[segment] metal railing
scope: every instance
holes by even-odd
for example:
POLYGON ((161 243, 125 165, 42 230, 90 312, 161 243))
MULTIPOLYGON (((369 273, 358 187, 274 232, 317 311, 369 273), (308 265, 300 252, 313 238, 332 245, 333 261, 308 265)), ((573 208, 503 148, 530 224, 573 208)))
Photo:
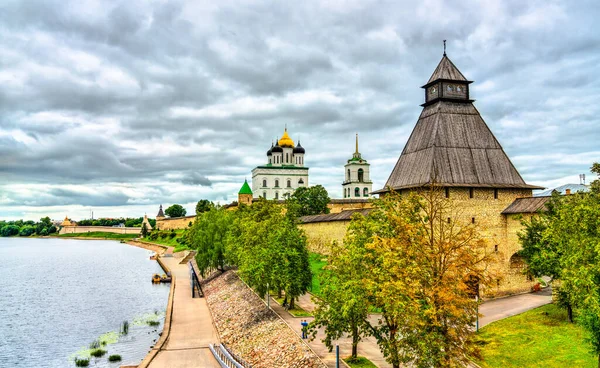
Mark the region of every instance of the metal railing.
POLYGON ((242 359, 238 357, 227 349, 227 347, 223 344, 213 345, 215 344, 209 344, 209 348, 216 359, 222 368, 252 368, 252 366, 248 364, 242 359))
POLYGON ((199 279, 192 264, 192 260, 188 264, 190 272, 190 278, 191 286, 192 298, 195 298, 196 296, 200 297, 204 297, 204 294, 201 287, 199 279))

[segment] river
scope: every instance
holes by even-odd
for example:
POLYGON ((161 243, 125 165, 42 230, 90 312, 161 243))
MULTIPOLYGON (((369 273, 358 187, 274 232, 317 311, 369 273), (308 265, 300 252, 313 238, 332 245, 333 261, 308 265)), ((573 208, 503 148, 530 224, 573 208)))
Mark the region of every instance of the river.
POLYGON ((82 356, 91 343, 107 333, 109 344, 104 347, 108 352, 103 358, 91 358, 90 367, 117 367, 128 364, 138 364, 148 352, 161 331, 170 287, 165 284, 153 285, 150 280, 153 273, 164 273, 156 261, 149 260, 150 251, 113 241, 72 240, 68 239, 0 238, 0 356, 0 368, 25 367, 74 367, 73 356, 82 356), (128 335, 120 335, 119 330, 123 321, 129 321, 130 329, 128 335), (107 363, 110 354, 120 354, 123 360, 116 363, 107 363), (160 325, 153 327, 148 324, 149 320, 160 321, 160 325))

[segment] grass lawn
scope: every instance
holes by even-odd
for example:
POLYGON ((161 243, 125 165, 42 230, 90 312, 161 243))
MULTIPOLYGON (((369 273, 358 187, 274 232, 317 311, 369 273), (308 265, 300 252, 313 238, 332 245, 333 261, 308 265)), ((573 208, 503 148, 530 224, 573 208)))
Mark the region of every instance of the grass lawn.
POLYGON ((582 327, 568 322, 566 310, 561 309, 552 304, 549 304, 524 313, 495 322, 481 329, 478 335, 481 341, 481 346, 483 361, 477 362, 483 367, 503 367, 507 368, 534 367, 555 368, 562 367, 598 367, 598 358, 589 352, 590 345, 585 341, 585 332, 582 327))
POLYGON ((64 234, 58 236, 60 237, 67 237, 65 238, 74 237, 86 237, 94 238, 117 239, 123 239, 127 240, 139 237, 139 234, 124 234, 105 232, 88 232, 84 233, 64 234))
POLYGON ((351 360, 350 357, 344 359, 344 360, 350 367, 355 368, 377 368, 377 366, 371 362, 371 361, 366 358, 358 355, 356 360, 351 360))
POLYGON ((175 230, 176 236, 172 238, 170 238, 170 236, 165 237, 164 239, 160 237, 157 237, 157 239, 153 240, 148 237, 144 239, 144 241, 157 244, 169 246, 177 248, 174 250, 176 251, 185 250, 189 249, 187 247, 180 245, 182 244, 177 243, 177 239, 182 238, 184 231, 185 233, 185 229, 177 229, 179 230, 175 230))
MULTIPOLYGON (((312 317, 312 314, 306 311, 296 304, 295 303, 295 307, 293 309, 289 309, 287 310, 292 316, 297 317, 312 317)), ((284 298, 279 298, 278 299, 276 295, 272 296, 280 305, 282 305, 284 298)))
POLYGON ((315 253, 310 253, 309 258, 311 270, 313 274, 311 289, 312 293, 320 297, 320 276, 322 272, 324 266, 327 265, 326 257, 322 255, 315 253))

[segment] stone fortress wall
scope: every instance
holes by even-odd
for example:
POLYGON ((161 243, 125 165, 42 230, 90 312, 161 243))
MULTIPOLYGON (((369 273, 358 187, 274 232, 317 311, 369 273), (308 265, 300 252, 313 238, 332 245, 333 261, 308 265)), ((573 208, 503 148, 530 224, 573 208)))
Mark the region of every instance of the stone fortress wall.
POLYGON ((59 232, 60 235, 67 234, 72 234, 94 232, 105 232, 123 234, 141 234, 141 227, 122 227, 100 226, 62 226, 59 232))
POLYGON ((156 229, 161 230, 184 229, 188 228, 190 224, 194 222, 196 215, 191 215, 193 216, 189 216, 170 218, 165 217, 161 218, 156 217, 156 229))

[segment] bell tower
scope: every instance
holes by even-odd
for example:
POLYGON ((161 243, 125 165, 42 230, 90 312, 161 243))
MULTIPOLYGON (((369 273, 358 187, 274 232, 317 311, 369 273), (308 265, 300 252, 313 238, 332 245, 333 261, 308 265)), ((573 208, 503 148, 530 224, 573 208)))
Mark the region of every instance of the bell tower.
POLYGON ((358 134, 356 134, 355 151, 351 159, 349 159, 344 167, 345 171, 345 179, 342 184, 343 188, 343 198, 358 199, 362 199, 369 198, 372 190, 372 182, 370 179, 370 165, 367 160, 363 159, 358 149, 358 134))

